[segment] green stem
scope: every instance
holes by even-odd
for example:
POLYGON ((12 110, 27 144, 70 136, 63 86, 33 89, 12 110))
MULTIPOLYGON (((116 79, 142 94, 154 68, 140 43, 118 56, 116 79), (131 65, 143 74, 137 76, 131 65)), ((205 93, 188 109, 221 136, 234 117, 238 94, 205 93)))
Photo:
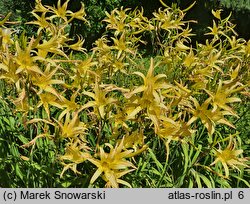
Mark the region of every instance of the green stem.
POLYGON ((172 161, 178 149, 178 145, 175 149, 174 153, 173 151, 173 156, 170 162, 168 164, 168 159, 166 159, 166 161, 164 165, 163 172, 161 175, 161 176, 157 185, 157 188, 159 188, 162 182, 164 177, 170 166, 171 165, 167 165, 173 162, 172 161))

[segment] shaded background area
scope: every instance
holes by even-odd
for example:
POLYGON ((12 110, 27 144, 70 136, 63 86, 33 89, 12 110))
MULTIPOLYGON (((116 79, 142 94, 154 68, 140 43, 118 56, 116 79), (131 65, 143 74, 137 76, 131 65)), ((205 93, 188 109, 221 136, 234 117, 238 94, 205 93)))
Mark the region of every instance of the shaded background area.
MULTIPOLYGON (((105 31, 105 26, 102 22, 102 20, 105 16, 105 11, 110 12, 115 8, 123 6, 124 8, 128 7, 134 9, 143 7, 145 15, 150 18, 155 10, 162 6, 159 0, 125 0, 127 1, 119 0, 75 0, 69 2, 69 9, 73 11, 79 10, 82 1, 85 5, 86 13, 91 26, 86 25, 81 22, 76 20, 72 23, 70 33, 71 37, 81 34, 85 39, 85 45, 89 50, 92 46, 94 41, 100 37, 105 31)), ((231 21, 236 25, 237 23, 236 30, 239 36, 248 40, 250 39, 250 0, 197 0, 195 6, 186 14, 186 19, 194 19, 198 21, 198 23, 192 25, 193 32, 197 35, 192 39, 195 41, 203 41, 203 35, 207 30, 207 26, 212 25, 212 18, 211 9, 224 9, 223 15, 226 16, 232 13, 231 21)), ((32 33, 32 28, 24 24, 24 23, 33 19, 30 12, 34 6, 35 0, 1 0, 0 5, 0 13, 2 17, 9 12, 12 12, 12 21, 20 21, 21 23, 15 26, 19 26, 19 31, 25 30, 29 33, 32 33)), ((163 0, 166 4, 170 5, 174 3, 183 9, 186 8, 194 2, 194 0, 163 0)), ((57 5, 57 0, 42 0, 43 4, 53 5, 57 5)), ((63 4, 66 0, 61 0, 63 4)))

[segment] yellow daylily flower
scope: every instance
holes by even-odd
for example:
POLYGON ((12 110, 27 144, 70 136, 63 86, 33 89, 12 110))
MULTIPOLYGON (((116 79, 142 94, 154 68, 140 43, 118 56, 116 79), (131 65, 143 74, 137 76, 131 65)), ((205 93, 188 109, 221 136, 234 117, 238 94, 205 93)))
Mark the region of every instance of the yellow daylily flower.
POLYGON ((0 47, 1 45, 3 49, 6 50, 6 45, 8 48, 8 46, 13 44, 13 40, 11 38, 11 33, 12 33, 11 29, 7 28, 0 28, 0 47))
POLYGON ((231 167, 234 169, 240 170, 239 167, 239 166, 246 167, 250 168, 249 167, 246 163, 246 161, 249 161, 245 158, 241 158, 239 157, 243 152, 243 150, 241 149, 236 149, 236 142, 237 141, 233 140, 232 136, 230 136, 230 140, 228 146, 223 150, 220 148, 215 150, 214 153, 216 157, 215 161, 214 162, 210 164, 210 166, 214 165, 218 163, 221 163, 225 171, 225 177, 228 178, 229 176, 229 167, 231 167))
POLYGON ((89 149, 86 144, 78 141, 75 142, 71 143, 70 142, 67 146, 64 155, 60 157, 60 160, 62 160, 70 162, 71 163, 66 163, 62 162, 62 163, 64 166, 64 167, 60 175, 60 177, 62 177, 65 171, 69 169, 70 169, 75 173, 81 174, 79 173, 81 172, 77 171, 77 165, 84 162, 85 161, 90 157, 89 153, 87 152, 89 149))
MULTIPOLYGON (((42 43, 37 45, 36 47, 38 50, 38 56, 42 56, 43 58, 47 57, 48 52, 49 53, 52 53, 63 56, 64 57, 68 58, 68 56, 60 49, 65 40, 65 36, 61 35, 59 36, 58 34, 54 34, 49 40, 43 40, 43 42, 42 43)), ((53 32, 58 32, 54 27, 53 31, 54 30, 53 32)))
POLYGON ((47 8, 42 4, 42 0, 34 0, 36 1, 35 5, 35 9, 34 7, 33 12, 38 12, 45 13, 49 11, 48 8, 47 8))
POLYGON ((61 0, 58 0, 57 4, 57 8, 55 7, 47 6, 50 10, 51 11, 55 14, 51 16, 50 17, 51 21, 52 19, 60 17, 61 18, 66 22, 68 21, 67 16, 71 15, 74 12, 67 10, 68 4, 70 0, 65 1, 62 5, 61 0))
POLYGON ((64 122, 56 121, 60 128, 60 137, 63 138, 76 138, 76 137, 84 135, 86 130, 87 130, 86 124, 80 121, 79 117, 77 112, 75 112, 71 114, 69 113, 66 114, 64 122))
POLYGON ((80 107, 80 106, 76 101, 76 97, 77 97, 79 93, 79 89, 73 93, 70 98, 70 100, 69 100, 62 96, 60 96, 60 103, 62 108, 65 108, 62 112, 58 117, 58 120, 61 120, 66 114, 72 112, 70 111, 75 111, 79 109, 80 107))
POLYGON ((98 168, 92 177, 90 181, 92 185, 101 174, 104 174, 104 180, 108 181, 108 185, 112 187, 117 188, 119 187, 119 183, 121 183, 127 185, 120 179, 119 178, 123 175, 135 169, 136 167, 129 161, 125 159, 130 156, 133 151, 134 150, 123 150, 123 143, 124 139, 122 139, 122 141, 114 147, 110 144, 106 144, 109 148, 110 149, 109 153, 105 152, 103 148, 104 147, 100 147, 99 158, 101 159, 92 158, 88 158, 88 160, 92 163, 98 168), (129 171, 128 168, 133 168, 129 171))
POLYGON ((227 125, 231 127, 232 128, 236 128, 231 123, 224 118, 224 115, 231 115, 233 114, 228 111, 224 111, 219 109, 220 108, 209 109, 209 106, 212 100, 211 98, 206 99, 205 102, 202 103, 202 105, 200 105, 196 98, 190 97, 194 104, 195 108, 195 109, 191 111, 193 115, 193 117, 188 121, 187 125, 189 125, 195 121, 199 118, 201 119, 201 121, 203 124, 207 129, 210 136, 215 132, 215 127, 217 123, 219 123, 227 125))
POLYGON ((129 53, 133 55, 135 54, 135 52, 131 46, 132 44, 132 42, 130 42, 126 41, 125 36, 126 35, 121 35, 119 39, 117 38, 115 38, 111 37, 112 41, 113 39, 114 44, 113 48, 117 50, 118 51, 117 58, 118 59, 120 58, 122 53, 124 52, 125 53, 129 53))
POLYGON ((43 75, 43 73, 35 62, 42 59, 41 57, 33 55, 32 50, 32 46, 34 41, 33 37, 26 48, 22 49, 21 48, 17 40, 16 43, 16 55, 17 55, 15 59, 16 62, 19 66, 17 70, 16 69, 16 74, 20 73, 24 71, 29 72, 34 72, 43 75))
POLYGON ((86 16, 84 3, 82 1, 81 3, 81 7, 79 11, 73 12, 69 15, 72 17, 68 22, 68 23, 75 18, 79 20, 81 20, 87 23, 89 22, 84 18, 86 16))
POLYGON ((52 85, 59 84, 64 84, 64 81, 57 79, 52 79, 55 75, 57 71, 58 68, 53 69, 55 70, 49 71, 51 70, 50 66, 52 65, 48 64, 45 70, 42 74, 43 75, 33 75, 32 77, 32 81, 34 84, 34 85, 38 86, 40 90, 39 89, 38 94, 42 93, 43 91, 52 93, 53 94, 59 98, 60 98, 60 96, 57 92, 55 88, 52 87, 52 85))
POLYGON ((237 97, 230 97, 232 94, 240 91, 245 88, 243 87, 245 86, 240 86, 242 85, 236 82, 236 81, 229 84, 223 84, 223 80, 219 80, 218 89, 217 87, 216 93, 212 93, 211 91, 205 89, 205 90, 209 95, 211 98, 212 99, 214 108, 218 108, 218 107, 230 112, 236 116, 237 116, 233 111, 233 110, 228 104, 230 103, 241 102, 241 99, 237 97))
POLYGON ((222 9, 221 9, 214 11, 213 9, 212 12, 213 16, 220 20, 221 20, 221 13, 222 9))
POLYGON ((143 73, 139 72, 135 72, 133 73, 139 76, 143 79, 144 83, 143 85, 136 88, 132 91, 126 94, 125 93, 125 97, 129 98, 135 94, 138 93, 143 92, 145 99, 150 100, 155 98, 158 101, 160 101, 160 97, 158 93, 157 92, 158 89, 165 89, 171 87, 171 86, 164 82, 159 81, 164 78, 166 78, 166 75, 164 74, 159 74, 155 76, 154 75, 154 71, 155 67, 154 62, 152 57, 151 59, 150 66, 146 76, 143 73))
POLYGON ((68 45, 69 48, 76 51, 85 52, 86 50, 87 49, 83 48, 83 44, 85 40, 81 37, 80 36, 76 36, 78 37, 78 41, 76 43, 68 45))
POLYGON ((38 31, 37 29, 37 33, 40 33, 40 31, 50 26, 50 23, 48 21, 48 17, 46 17, 46 12, 45 12, 40 15, 36 14, 34 11, 30 13, 32 13, 32 15, 38 20, 29 22, 26 24, 33 24, 39 26, 38 31))
POLYGON ((94 92, 95 93, 91 92, 84 91, 83 94, 88 96, 94 99, 94 101, 90 101, 87 103, 82 107, 83 109, 91 107, 93 107, 97 110, 95 110, 100 117, 103 118, 104 118, 105 114, 105 107, 110 104, 115 103, 116 101, 114 98, 105 96, 113 89, 109 90, 108 91, 108 86, 106 89, 102 89, 99 84, 98 85, 96 81, 96 83, 94 88, 94 92))
POLYGON ((55 95, 48 92, 47 92, 45 93, 38 94, 38 95, 40 99, 39 103, 37 104, 37 108, 40 108, 38 107, 43 106, 47 114, 49 119, 50 119, 50 112, 49 105, 54 106, 60 109, 64 108, 60 105, 60 103, 58 99, 55 95))

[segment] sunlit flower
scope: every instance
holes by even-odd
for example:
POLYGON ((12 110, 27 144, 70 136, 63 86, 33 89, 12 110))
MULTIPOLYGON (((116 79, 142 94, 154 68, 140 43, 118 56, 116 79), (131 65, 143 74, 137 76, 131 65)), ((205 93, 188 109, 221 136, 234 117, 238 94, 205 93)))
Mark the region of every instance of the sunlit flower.
POLYGON ((119 187, 118 183, 120 183, 126 185, 127 183, 120 179, 119 178, 123 175, 135 169, 136 168, 131 162, 126 160, 126 158, 131 156, 133 152, 133 150, 123 150, 123 144, 124 138, 120 143, 115 146, 115 148, 110 144, 106 144, 110 149, 109 153, 105 152, 103 148, 101 146, 100 149, 99 155, 100 159, 90 158, 88 158, 89 161, 94 164, 98 168, 92 177, 90 181, 90 183, 94 183, 98 177, 102 174, 104 174, 103 176, 105 181, 107 181, 107 185, 111 187, 117 188, 119 187))
POLYGON ((235 149, 236 147, 236 142, 237 141, 233 140, 232 136, 230 136, 230 140, 228 145, 223 151, 220 147, 218 150, 215 150, 215 154, 216 158, 214 162, 210 165, 212 165, 216 164, 220 162, 222 164, 225 171, 225 177, 229 177, 229 167, 231 167, 240 171, 239 166, 244 167, 249 167, 246 163, 247 159, 245 158, 240 158, 239 155, 240 155, 244 152, 243 151, 242 149, 235 149))
POLYGON ((77 171, 77 165, 84 162, 90 156, 87 152, 89 149, 85 143, 79 140, 75 141, 77 142, 71 143, 66 147, 65 154, 59 158, 62 160, 67 161, 67 163, 62 162, 62 163, 64 166, 63 170, 60 176, 62 177, 65 171, 69 169, 70 169, 75 173, 79 173, 81 172, 77 171))

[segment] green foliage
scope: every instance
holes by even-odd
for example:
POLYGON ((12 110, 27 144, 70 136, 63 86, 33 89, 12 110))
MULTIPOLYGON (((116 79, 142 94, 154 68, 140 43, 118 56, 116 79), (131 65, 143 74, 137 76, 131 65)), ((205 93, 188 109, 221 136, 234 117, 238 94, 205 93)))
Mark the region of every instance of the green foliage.
POLYGON ((248 0, 220 0, 220 4, 225 7, 228 8, 230 8, 237 11, 250 11, 250 1, 248 0))
POLYGON ((75 20, 79 20, 88 25, 84 3, 74 13, 68 9, 70 1, 58 1, 57 6, 43 5, 40 0, 36 0, 36 6, 32 13, 35 18, 27 24, 35 26, 35 34, 31 37, 24 32, 20 35, 7 24, 8 16, 0 22, 0 171, 5 176, 0 179, 2 187, 191 187, 249 187, 249 130, 242 130, 242 125, 250 123, 247 110, 249 93, 249 80, 250 42, 236 36, 234 26, 230 21, 230 17, 222 18, 221 10, 211 11, 214 19, 205 36, 205 43, 200 42, 193 46, 191 37, 193 33, 189 26, 193 21, 185 21, 185 12, 174 5, 161 8, 154 12, 151 18, 146 17, 142 9, 116 8, 106 14, 104 21, 108 35, 104 35, 96 40, 90 53, 83 46, 84 39, 80 35, 75 43, 69 36, 70 24, 75 20), (143 58, 138 47, 145 42, 143 35, 151 35, 156 55, 149 58, 143 58))

